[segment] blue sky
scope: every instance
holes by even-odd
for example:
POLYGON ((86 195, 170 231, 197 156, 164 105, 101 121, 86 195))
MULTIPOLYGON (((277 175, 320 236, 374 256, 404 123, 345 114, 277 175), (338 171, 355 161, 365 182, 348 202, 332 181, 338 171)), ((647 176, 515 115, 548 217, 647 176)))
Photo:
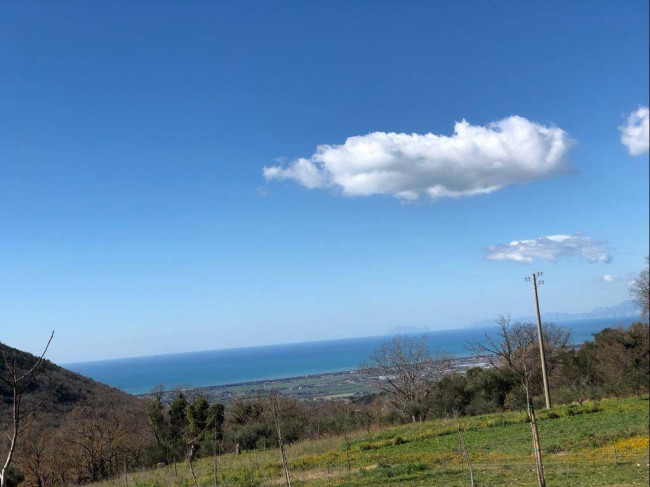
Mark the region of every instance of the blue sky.
POLYGON ((505 313, 528 316, 532 311, 531 292, 523 277, 539 269, 546 274, 541 306, 548 311, 582 311, 626 300, 629 275, 639 271, 648 252, 648 135, 635 156, 621 141, 621 129, 635 110, 648 106, 648 3, 644 1, 604 2, 476 2, 36 2, 3 4, 0 27, 0 341, 35 352, 53 328, 57 331, 50 358, 64 362, 127 356, 380 334, 397 325, 449 328, 505 313), (369 181, 360 195, 343 179, 362 158, 346 153, 348 137, 379 133, 379 154, 390 159, 404 192, 373 184, 372 161, 359 170, 354 181, 369 181), (458 143, 464 170, 455 172, 447 155, 429 154, 413 134, 435 134, 442 150, 458 143), (555 235, 571 236, 568 248, 543 238, 514 249, 533 263, 511 260, 507 243, 555 235), (487 137, 485 144, 454 137, 455 124, 463 120, 487 137), (320 182, 311 189, 290 170, 303 157, 320 182), (542 167, 550 146, 542 131, 559 139, 560 153, 553 167, 542 167), (425 192, 441 178, 459 195, 430 198, 425 192), (492 136, 511 149, 505 164, 490 152, 492 136), (515 116, 521 123, 511 130, 488 124, 515 116), (328 144, 334 166, 314 155, 321 144, 328 144), (536 137, 533 147, 510 142, 524 132, 536 137), (283 177, 265 177, 264 168, 276 167, 283 177), (397 144, 383 133, 407 133, 397 144), (488 177, 481 172, 501 164, 503 170, 488 177), (487 258, 499 250, 507 257, 499 261, 487 258), (420 160, 424 173, 411 173, 420 160), (421 156, 407 157, 414 145, 421 156))

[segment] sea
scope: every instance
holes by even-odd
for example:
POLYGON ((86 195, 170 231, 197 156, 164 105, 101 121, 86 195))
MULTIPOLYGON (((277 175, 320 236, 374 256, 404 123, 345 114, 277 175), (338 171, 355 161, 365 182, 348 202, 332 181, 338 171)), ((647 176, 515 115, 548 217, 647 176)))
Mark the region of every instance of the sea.
MULTIPOLYGON (((356 369, 379 346, 391 338, 389 335, 241 348, 224 349, 86 362, 63 364, 66 368, 131 394, 144 394, 161 385, 166 389, 177 387, 198 387, 224 385, 346 371, 356 369)), ((434 352, 442 352, 458 358, 471 356, 468 345, 496 332, 494 327, 452 329, 426 332, 426 338, 430 349, 434 352)), ((571 343, 577 345, 591 339, 593 334, 609 327, 629 324, 639 319, 630 317, 556 322, 571 330, 571 343)))

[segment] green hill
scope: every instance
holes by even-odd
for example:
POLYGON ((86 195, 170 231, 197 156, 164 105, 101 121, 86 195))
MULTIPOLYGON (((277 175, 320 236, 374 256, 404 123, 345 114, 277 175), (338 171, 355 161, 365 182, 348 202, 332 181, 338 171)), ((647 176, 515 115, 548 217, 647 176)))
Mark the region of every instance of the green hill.
MULTIPOLYGON (((469 486, 468 468, 460 455, 456 423, 452 420, 436 420, 375 431, 369 435, 359 433, 348 438, 348 453, 345 439, 339 437, 298 443, 287 448, 293 486, 469 486)), ((538 420, 547 486, 617 486, 648 485, 648 396, 640 398, 613 399, 558 407, 550 411, 538 411, 538 420)), ((469 451, 477 486, 537 486, 537 480, 532 455, 531 429, 524 412, 508 412, 460 419, 469 451)), ((284 486, 279 451, 267 450, 219 456, 219 486, 284 486)), ((139 486, 194 485, 185 462, 148 471, 131 473, 126 480, 139 486)), ((200 487, 214 485, 212 457, 194 462, 200 487)), ((123 486, 126 479, 120 478, 102 483, 104 487, 123 486)))

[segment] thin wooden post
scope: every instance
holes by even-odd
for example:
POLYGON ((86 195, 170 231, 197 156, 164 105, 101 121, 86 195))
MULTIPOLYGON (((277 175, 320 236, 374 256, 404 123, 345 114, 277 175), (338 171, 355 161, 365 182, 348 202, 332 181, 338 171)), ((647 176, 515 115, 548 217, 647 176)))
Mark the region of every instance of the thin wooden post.
POLYGON ((613 447, 613 453, 615 464, 616 465, 618 465, 617 456, 617 452, 615 444, 613 447))
POLYGON ((533 439, 533 449, 535 457, 539 487, 545 487, 545 483, 541 450, 534 408, 532 404, 529 404, 528 408, 529 416, 531 422, 531 426, 533 439))
POLYGON ((214 421, 213 444, 213 460, 214 482, 214 486, 217 487, 218 485, 218 466, 217 443, 217 435, 218 437, 216 415, 214 421))
POLYGON ((194 453, 194 444, 188 441, 188 445, 187 460, 189 468, 195 487, 199 487, 198 483, 193 467, 192 461, 194 453))
POLYGON ((276 430, 278 437, 278 442, 282 460, 285 477, 286 486, 291 487, 291 480, 284 448, 283 440, 281 430, 280 417, 278 409, 278 392, 271 393, 271 404, 276 430))
MULTIPOLYGON (((474 477, 473 474, 473 469, 470 460, 468 452, 464 439, 461 427, 457 417, 455 417, 461 450, 464 454, 465 460, 468 466, 470 477, 470 487, 475 487, 474 477)), ((461 458, 462 460, 462 455, 461 458)))
POLYGON ((129 483, 128 485, 127 465, 125 460, 124 463, 124 472, 125 482, 125 486, 128 487, 129 483))
POLYGON ((351 471, 351 463, 349 453, 349 444, 347 436, 347 434, 344 435, 345 447, 346 451, 347 467, 348 471, 351 471))

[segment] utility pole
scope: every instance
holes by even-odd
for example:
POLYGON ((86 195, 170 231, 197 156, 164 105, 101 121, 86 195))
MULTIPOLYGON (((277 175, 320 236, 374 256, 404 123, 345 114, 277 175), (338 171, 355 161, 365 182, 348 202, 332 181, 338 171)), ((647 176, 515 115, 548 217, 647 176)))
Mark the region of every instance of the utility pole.
POLYGON ((538 272, 530 277, 526 277, 526 281, 531 282, 533 287, 536 311, 537 326, 537 330, 540 353, 541 366, 546 406, 547 410, 551 408, 551 399, 546 368, 546 364, 544 344, 540 313, 538 297, 538 287, 545 282, 541 280, 537 282, 537 277, 542 277, 544 273, 538 272))

